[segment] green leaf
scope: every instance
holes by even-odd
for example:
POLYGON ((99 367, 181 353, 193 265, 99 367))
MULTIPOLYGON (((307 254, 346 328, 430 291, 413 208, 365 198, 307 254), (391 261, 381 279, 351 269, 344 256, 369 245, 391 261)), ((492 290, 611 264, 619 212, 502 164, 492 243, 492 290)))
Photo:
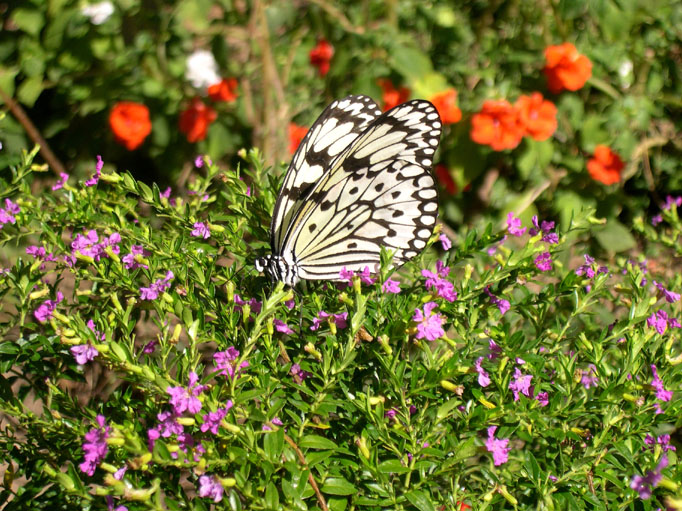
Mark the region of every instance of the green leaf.
POLYGON ((595 236, 602 247, 609 252, 622 252, 632 249, 636 246, 636 242, 629 229, 616 219, 609 219, 603 228, 595 232, 595 236))
POLYGON ((357 492, 357 488, 345 479, 340 477, 330 477, 325 480, 321 490, 323 493, 333 495, 351 495, 357 492))
POLYGON ((411 504, 418 508, 421 511, 435 511, 436 509, 432 502, 428 497, 427 494, 421 491, 415 490, 404 495, 409 500, 411 504))
POLYGON ((279 507, 279 494, 277 488, 271 480, 266 487, 265 497, 265 501, 268 508, 272 510, 277 510, 279 507))
POLYGON ((338 449, 338 445, 332 441, 326 438, 316 435, 308 435, 302 438, 301 438, 298 444, 300 448, 325 449, 323 450, 334 449, 338 449))
POLYGON ((391 59, 391 65, 397 72, 407 78, 411 88, 414 82, 420 79, 424 76, 432 72, 432 65, 430 60, 423 52, 416 48, 412 47, 408 47, 397 44, 392 48, 391 59))
POLYGON ((30 35, 37 36, 40 32, 44 25, 44 20, 43 13, 38 9, 16 8, 12 14, 12 20, 17 27, 30 35))
POLYGON ((33 76, 23 81, 17 91, 17 99, 23 104, 28 107, 32 107, 37 99, 43 91, 43 80, 42 75, 38 76, 33 76))
POLYGON ((406 466, 398 459, 390 459, 379 463, 378 470, 383 473, 405 473, 410 471, 410 468, 406 466))

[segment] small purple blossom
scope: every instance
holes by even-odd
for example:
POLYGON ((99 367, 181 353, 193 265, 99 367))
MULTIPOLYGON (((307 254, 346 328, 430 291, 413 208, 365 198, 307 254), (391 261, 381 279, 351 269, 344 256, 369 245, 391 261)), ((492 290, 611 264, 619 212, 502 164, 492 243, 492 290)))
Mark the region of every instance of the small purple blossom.
POLYGON ((294 331, 284 322, 280 320, 274 318, 273 323, 276 331, 281 333, 290 334, 294 333, 294 331))
POLYGON ((651 223, 653 226, 657 226, 659 224, 663 221, 662 215, 661 214, 657 214, 651 218, 651 223))
POLYGON ((649 317, 647 319, 647 326, 656 330, 659 335, 663 335, 667 328, 669 319, 667 313, 662 310, 658 310, 649 317))
POLYGON ((520 218, 516 217, 513 212, 509 212, 507 216, 507 231, 512 235, 518 237, 522 236, 526 232, 527 228, 525 227, 521 227, 521 222, 520 218))
POLYGON ((0 208, 0 230, 4 224, 10 223, 15 224, 16 220, 15 216, 20 212, 20 208, 17 204, 13 202, 7 197, 5 200, 5 208, 0 208))
POLYGON ((86 324, 86 326, 96 335, 94 335, 96 340, 101 342, 105 340, 105 334, 97 329, 95 324, 93 320, 91 318, 86 324))
POLYGON ((40 305, 34 312, 34 316, 40 323, 44 323, 51 317, 56 308, 57 304, 61 302, 64 298, 62 291, 57 291, 57 300, 47 300, 40 305))
POLYGON ((479 357, 476 361, 474 365, 475 369, 478 374, 478 382, 481 387, 487 387, 491 382, 489 375, 482 367, 482 362, 484 359, 484 357, 479 357))
POLYGON ((141 296, 141 300, 153 300, 157 299, 159 295, 163 293, 170 288, 170 282, 174 277, 172 270, 168 270, 165 277, 157 280, 148 287, 141 287, 140 290, 141 296))
POLYGON ((444 234, 440 234, 439 239, 442 245, 442 247, 444 251, 448 251, 452 247, 452 243, 450 239, 444 234))
POLYGON ((502 316, 509 311, 510 307, 510 302, 504 299, 501 299, 495 296, 490 292, 489 287, 486 287, 484 291, 490 298, 491 303, 497 306, 502 316))
POLYGON ((493 437, 498 426, 490 426, 487 430, 488 437, 485 443, 486 448, 493 456, 494 465, 498 466, 507 462, 508 460, 508 455, 511 449, 508 445, 509 441, 509 438, 500 439, 493 437))
POLYGON ((674 197, 670 195, 669 194, 666 198, 665 202, 661 205, 661 209, 664 210, 670 210, 673 205, 679 208, 682 204, 682 197, 680 196, 674 197))
POLYGON ((145 344, 142 351, 143 354, 152 354, 155 350, 158 345, 158 339, 153 339, 145 344))
POLYGON ((670 438, 671 438, 669 434, 661 435, 656 438, 651 435, 652 434, 647 434, 644 441, 646 445, 643 449, 646 449, 647 446, 653 450, 656 444, 660 445, 662 450, 664 453, 670 450, 676 451, 676 447, 670 444, 670 438))
POLYGON ((157 420, 159 421, 159 425, 153 428, 151 428, 147 431, 148 441, 148 447, 151 452, 154 448, 155 442, 159 437, 167 438, 173 435, 179 435, 183 433, 184 429, 182 425, 177 422, 177 415, 170 411, 165 411, 157 414, 157 420))
POLYGON ((500 346, 496 344, 494 340, 490 339, 489 342, 489 353, 486 357, 490 360, 493 360, 497 358, 501 355, 503 350, 500 346))
POLYGON ((593 386, 596 387, 598 386, 598 378, 596 370, 596 366, 593 364, 589 364, 587 371, 583 371, 581 379, 581 383, 586 390, 593 386))
POLYGON ((219 409, 213 412, 209 412, 209 413, 202 416, 203 424, 201 424, 200 429, 203 432, 210 431, 212 434, 217 435, 220 423, 226 415, 229 410, 233 405, 232 401, 228 400, 225 407, 219 409))
POLYGON ((60 174, 60 178, 51 188, 52 192, 57 190, 62 189, 67 182, 70 176, 66 173, 62 172, 60 174))
POLYGON ((99 180, 101 175, 101 171, 104 163, 100 155, 97 155, 97 161, 95 169, 95 174, 89 179, 85 181, 85 187, 89 187, 93 186, 97 184, 99 180))
POLYGON ((248 305, 252 313, 257 314, 261 313, 262 307, 262 302, 254 298, 252 298, 248 301, 243 300, 240 295, 236 294, 234 296, 234 309, 237 310, 243 311, 243 306, 248 305))
POLYGON ((674 303, 680 300, 680 294, 671 291, 667 289, 661 284, 654 280, 652 283, 663 295, 668 303, 674 303))
POLYGON ((499 246, 500 246, 507 240, 508 236, 505 234, 502 239, 498 242, 490 246, 487 250, 487 254, 492 257, 496 252, 499 246))
POLYGON ((338 314, 330 314, 324 311, 320 311, 317 316, 317 317, 313 319, 313 324, 310 328, 310 330, 317 331, 323 322, 334 323, 338 329, 343 329, 347 327, 347 323, 348 313, 346 312, 338 314))
POLYGON ((118 480, 122 480, 127 470, 127 466, 125 464, 124 466, 117 470, 113 475, 114 479, 118 480))
POLYGON ((652 371, 653 377, 651 385, 656 391, 656 398, 663 402, 667 402, 672 399, 673 391, 666 390, 663 382, 660 378, 658 374, 656 366, 652 364, 650 367, 652 371))
POLYGON ((292 310, 295 306, 295 298, 292 297, 291 299, 284 302, 284 305, 290 310, 292 310))
POLYGON ((549 401, 548 392, 541 392, 537 394, 535 398, 538 402, 541 407, 544 407, 548 405, 549 401))
POLYGON ((203 498, 207 497, 213 499, 213 502, 218 503, 223 499, 224 488, 218 479, 215 476, 203 475, 199 479, 199 496, 203 498))
POLYGON ((534 236, 541 232, 543 234, 542 241, 546 242, 550 244, 558 244, 558 235, 552 231, 555 226, 555 222, 551 221, 544 221, 544 219, 540 225, 537 216, 532 216, 532 222, 534 227, 529 230, 530 236, 534 236))
POLYGON ((189 377, 189 384, 187 388, 181 386, 167 387, 166 391, 171 397, 169 401, 175 414, 179 415, 186 411, 192 414, 198 413, 202 409, 202 404, 198 397, 207 387, 203 385, 198 385, 199 376, 194 372, 190 372, 189 377))
POLYGON ((194 164, 197 169, 198 168, 202 168, 204 164, 203 156, 199 155, 195 157, 194 164))
POLYGON ((533 398, 533 390, 531 384, 533 376, 531 375, 524 375, 517 366, 515 370, 513 378, 509 385, 509 389, 512 390, 514 397, 514 401, 518 401, 520 397, 520 393, 530 398, 533 398))
POLYGON ((387 293, 392 293, 396 294, 400 292, 400 282, 396 281, 389 278, 382 284, 382 292, 387 293))
POLYGON ((101 242, 98 233, 94 230, 90 230, 83 234, 77 234, 74 240, 71 244, 72 251, 71 255, 74 262, 77 254, 88 257, 92 257, 96 262, 101 259, 110 257, 107 253, 106 248, 110 247, 111 252, 117 255, 121 252, 118 244, 122 241, 119 233, 114 233, 107 237, 104 237, 101 242))
POLYGON ((84 365, 88 362, 92 360, 99 354, 98 350, 89 344, 84 344, 71 347, 70 350, 75 359, 77 364, 84 365))
POLYGON ((552 270, 552 261, 550 252, 543 252, 537 256, 534 260, 535 265, 539 270, 544 272, 552 270))
POLYGON ((171 186, 167 187, 165 191, 161 192, 160 193, 160 197, 163 198, 169 199, 172 191, 171 186))
POLYGON ((661 459, 656 468, 648 472, 645 476, 634 475, 630 484, 630 488, 637 491, 641 499, 646 500, 652 496, 653 490, 663 480, 662 471, 668 464, 668 459, 666 454, 661 459))
POLYGON ((240 357, 240 352, 235 347, 231 346, 224 351, 216 352, 213 357, 216 368, 219 372, 217 373, 227 376, 231 379, 238 377, 242 370, 249 367, 249 362, 245 360, 240 363, 238 367, 235 367, 235 361, 240 357))
POLYGON ((311 373, 302 369, 298 363, 293 363, 290 369, 290 373, 296 383, 300 384, 304 380, 310 376, 311 376, 311 373))
POLYGON ((193 225, 194 229, 190 232, 191 236, 197 237, 201 237, 204 239, 208 239, 210 236, 210 229, 202 222, 195 222, 193 225))
POLYGON ((445 319, 438 313, 432 313, 433 309, 437 307, 436 302, 428 302, 424 304, 423 309, 416 308, 412 320, 417 323, 417 333, 416 338, 421 339, 425 338, 430 341, 435 340, 445 335, 442 325, 445 319))
POLYGON ((140 259, 148 257, 152 254, 149 251, 144 249, 142 245, 132 245, 130 251, 127 255, 123 256, 122 261, 124 263, 124 267, 129 270, 134 270, 138 268, 143 268, 148 269, 148 265, 142 263, 140 259))
POLYGON ((108 447, 106 440, 110 434, 111 428, 106 425, 106 418, 102 415, 97 415, 96 420, 98 427, 90 429, 85 435, 85 440, 82 447, 85 454, 84 460, 79 466, 80 470, 89 476, 93 476, 97 467, 104 459, 108 451, 108 447))
POLYGON ((440 297, 450 302, 457 300, 457 293, 454 289, 454 284, 444 278, 450 273, 450 268, 444 265, 441 261, 437 261, 436 266, 437 272, 435 273, 425 269, 421 272, 423 277, 426 277, 425 286, 431 292, 435 291, 438 297, 440 297))
POLYGON ((371 285, 375 283, 377 279, 376 278, 372 278, 371 275, 370 270, 368 266, 365 266, 363 270, 361 272, 357 272, 357 274, 360 278, 361 282, 366 285, 371 285))

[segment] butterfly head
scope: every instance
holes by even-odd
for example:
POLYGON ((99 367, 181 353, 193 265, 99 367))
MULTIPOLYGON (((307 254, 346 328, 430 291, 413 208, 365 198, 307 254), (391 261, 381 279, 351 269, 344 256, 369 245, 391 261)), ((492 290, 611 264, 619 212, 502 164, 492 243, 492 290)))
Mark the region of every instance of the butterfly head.
POLYGON ((269 254, 262 257, 258 257, 255 261, 255 267, 258 272, 263 272, 273 281, 281 281, 288 285, 293 287, 300 279, 298 275, 298 267, 295 261, 286 258, 282 256, 269 254))

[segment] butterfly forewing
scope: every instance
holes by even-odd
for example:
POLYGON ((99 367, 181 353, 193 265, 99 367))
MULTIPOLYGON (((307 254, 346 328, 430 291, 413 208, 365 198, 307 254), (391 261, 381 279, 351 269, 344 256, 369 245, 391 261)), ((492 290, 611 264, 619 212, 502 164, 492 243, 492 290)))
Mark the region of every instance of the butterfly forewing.
POLYGON ((332 161, 340 155, 366 129, 368 125, 380 115, 381 111, 373 100, 367 96, 353 95, 340 100, 336 100, 327 107, 312 126, 294 154, 275 205, 271 227, 271 247, 276 254, 282 253, 287 232, 296 219, 309 193, 320 179, 332 167, 332 161))
POLYGON ((338 279, 340 269, 360 270, 367 266, 374 270, 379 261, 381 246, 394 250, 394 263, 400 264, 419 253, 425 246, 436 222, 437 212, 437 189, 430 170, 440 137, 441 123, 436 108, 427 101, 415 100, 403 104, 378 117, 334 159, 328 172, 324 173, 302 200, 299 208, 293 212, 286 234, 281 240, 284 253, 297 262, 300 279, 338 279))

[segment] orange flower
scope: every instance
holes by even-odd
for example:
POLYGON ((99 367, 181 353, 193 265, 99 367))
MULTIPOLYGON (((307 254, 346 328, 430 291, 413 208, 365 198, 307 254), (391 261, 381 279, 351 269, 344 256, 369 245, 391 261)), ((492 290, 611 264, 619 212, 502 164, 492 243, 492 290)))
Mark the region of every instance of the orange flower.
POLYGON ((565 89, 573 91, 580 89, 591 76, 592 63, 587 57, 579 53, 574 45, 568 42, 559 45, 550 46, 545 49, 545 55, 546 63, 544 70, 548 80, 548 87, 551 92, 557 93, 565 89))
POLYGON ((321 77, 325 76, 328 72, 330 67, 330 61, 334 54, 334 49, 332 45, 324 39, 321 39, 313 49, 309 52, 310 63, 314 66, 318 68, 318 71, 321 77))
POLYGON ((205 104, 198 98, 194 98, 189 107, 184 110, 180 115, 179 122, 179 130, 186 135, 188 142, 192 143, 206 139, 208 127, 217 117, 215 110, 205 104))
POLYGON ((520 142, 524 133, 524 127, 520 122, 517 109, 506 100, 487 100, 483 104, 480 112, 473 115, 471 122, 472 126, 470 136, 473 141, 480 144, 489 145, 496 151, 515 148, 520 142))
POLYGON ((383 110, 386 111, 408 100, 411 92, 407 87, 400 87, 400 89, 395 89, 390 80, 386 79, 379 79, 377 82, 383 91, 382 101, 384 102, 383 110))
POLYGON ((430 98, 430 100, 436 108, 444 124, 449 124, 459 122, 462 117, 462 111, 456 106, 457 92, 453 89, 448 89, 446 91, 436 94, 430 98))
POLYGON ((219 82, 208 87, 208 94, 211 99, 216 102, 234 102, 237 97, 237 89, 238 83, 236 78, 231 78, 227 79, 223 79, 219 82))
POLYGON ((542 141, 548 139, 555 131, 557 127, 557 109, 553 103, 547 100, 544 100, 542 94, 535 92, 529 96, 523 95, 518 98, 515 104, 515 108, 517 109, 520 123, 525 127, 525 134, 530 136, 537 141, 542 141))
POLYGON ((606 185, 614 184, 619 182, 624 164, 619 155, 611 150, 608 146, 602 145, 596 145, 594 153, 594 157, 588 161, 587 168, 589 173, 592 178, 606 185))
POLYGON ((295 152, 308 131, 308 128, 304 126, 300 126, 294 123, 290 123, 288 128, 289 140, 289 151, 291 155, 295 152))
POLYGON ((453 195, 457 193, 457 186, 450 173, 447 167, 442 164, 438 164, 435 168, 435 173, 438 180, 441 186, 446 190, 448 194, 453 195))
POLYGON ((151 131, 152 126, 149 116, 149 110, 145 105, 134 102, 117 102, 111 110, 109 117, 109 124, 117 142, 123 145, 129 150, 133 150, 140 146, 151 131))

